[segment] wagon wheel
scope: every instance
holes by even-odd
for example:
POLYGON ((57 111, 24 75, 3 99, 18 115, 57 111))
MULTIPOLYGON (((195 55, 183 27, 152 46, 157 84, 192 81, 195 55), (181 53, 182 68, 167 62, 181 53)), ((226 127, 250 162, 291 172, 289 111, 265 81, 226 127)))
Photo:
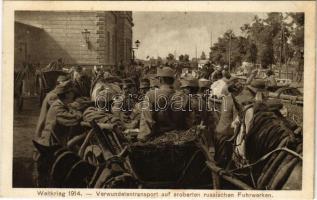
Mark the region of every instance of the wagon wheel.
POLYGON ((89 163, 95 166, 99 165, 100 164, 105 162, 102 152, 101 148, 97 145, 89 145, 85 150, 84 156, 83 159, 89 163))

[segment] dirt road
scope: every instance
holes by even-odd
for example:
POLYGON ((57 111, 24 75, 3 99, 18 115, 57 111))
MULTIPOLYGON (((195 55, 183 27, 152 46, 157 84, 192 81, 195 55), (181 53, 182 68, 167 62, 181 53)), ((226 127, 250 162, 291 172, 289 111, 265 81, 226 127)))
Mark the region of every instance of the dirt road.
POLYGON ((31 98, 25 98, 22 112, 18 113, 16 112, 14 113, 13 142, 13 187, 33 187, 32 182, 33 162, 32 157, 33 149, 32 140, 37 121, 39 114, 40 109, 39 104, 39 98, 33 97, 31 98))

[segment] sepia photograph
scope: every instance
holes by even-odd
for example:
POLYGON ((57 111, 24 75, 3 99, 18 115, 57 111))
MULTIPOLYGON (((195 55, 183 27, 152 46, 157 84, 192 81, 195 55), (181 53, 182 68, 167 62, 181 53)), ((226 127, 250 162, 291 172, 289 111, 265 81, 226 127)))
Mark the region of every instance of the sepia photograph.
POLYGON ((13 133, 13 166, 12 187, 49 188, 147 188, 158 189, 285 190, 302 190, 303 132, 303 112, 304 36, 305 14, 300 12, 157 12, 111 11, 82 11, 14 11, 14 110, 13 133))

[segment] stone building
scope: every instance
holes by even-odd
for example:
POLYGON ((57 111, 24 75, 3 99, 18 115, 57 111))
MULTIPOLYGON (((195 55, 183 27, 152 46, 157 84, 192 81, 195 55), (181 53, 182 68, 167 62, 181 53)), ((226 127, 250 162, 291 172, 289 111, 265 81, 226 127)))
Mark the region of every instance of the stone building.
POLYGON ((132 12, 102 11, 95 12, 85 11, 72 12, 50 11, 15 11, 15 69, 21 68, 23 62, 40 63, 41 66, 47 65, 50 62, 62 57, 65 64, 77 64, 89 66, 96 65, 113 66, 117 66, 121 64, 128 64, 131 62, 132 54, 131 50, 132 46, 132 29, 133 25, 132 12))

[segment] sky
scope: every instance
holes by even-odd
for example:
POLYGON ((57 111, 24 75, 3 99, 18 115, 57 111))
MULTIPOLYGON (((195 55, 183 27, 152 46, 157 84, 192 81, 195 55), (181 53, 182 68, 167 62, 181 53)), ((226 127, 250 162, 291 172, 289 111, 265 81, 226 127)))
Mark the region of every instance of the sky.
POLYGON ((148 56, 156 58, 158 56, 164 58, 170 53, 176 54, 177 58, 181 54, 189 54, 190 58, 196 57, 196 46, 198 58, 203 50, 208 55, 211 42, 211 37, 213 43, 217 42, 217 38, 224 34, 227 29, 232 29, 236 35, 241 35, 240 27, 244 24, 252 21, 255 15, 257 15, 262 18, 266 17, 266 13, 243 13, 209 12, 133 12, 133 19, 134 23, 133 32, 134 41, 138 39, 141 43, 139 48, 135 52, 136 58, 144 59, 148 56))

